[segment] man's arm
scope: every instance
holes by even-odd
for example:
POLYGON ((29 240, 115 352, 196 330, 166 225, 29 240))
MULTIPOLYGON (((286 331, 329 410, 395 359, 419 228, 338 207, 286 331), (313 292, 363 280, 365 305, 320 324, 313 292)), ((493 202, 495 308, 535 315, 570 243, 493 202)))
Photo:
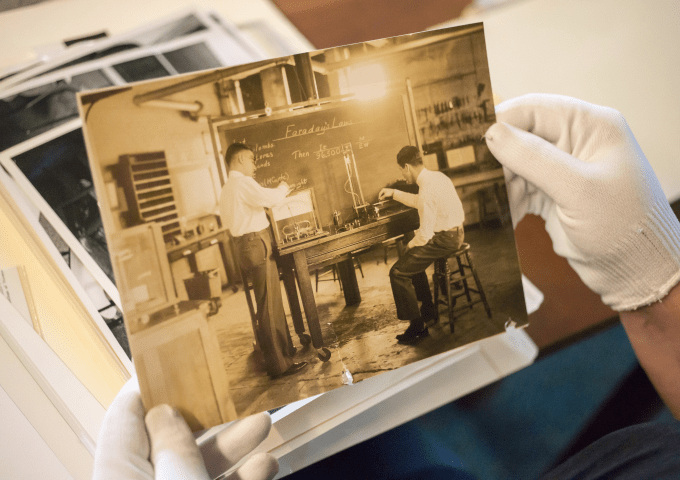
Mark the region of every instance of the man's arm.
POLYGON ((398 201, 403 204, 410 207, 414 208, 418 208, 419 198, 419 194, 412 194, 398 190, 394 190, 393 196, 394 200, 398 201))
POLYGON ((638 359, 657 391, 676 419, 680 419, 680 284, 678 284, 662 300, 636 310, 620 312, 620 319, 638 359))
POLYGON ((289 186, 283 182, 276 188, 266 188, 259 185, 254 179, 249 177, 244 180, 241 192, 244 201, 250 205, 270 208, 282 202, 289 192, 289 186))

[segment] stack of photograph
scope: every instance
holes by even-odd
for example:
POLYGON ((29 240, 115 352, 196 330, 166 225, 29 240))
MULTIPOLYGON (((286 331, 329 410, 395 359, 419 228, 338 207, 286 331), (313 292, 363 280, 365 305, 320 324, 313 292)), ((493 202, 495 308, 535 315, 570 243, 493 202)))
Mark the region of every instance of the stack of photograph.
POLYGON ((114 276, 82 133, 76 97, 80 92, 237 64, 259 60, 269 55, 292 52, 294 48, 272 33, 266 22, 236 27, 212 11, 188 10, 117 36, 98 35, 67 41, 59 53, 0 71, 0 163, 3 167, 0 174, 5 189, 23 209, 22 213, 35 232, 37 241, 53 243, 56 263, 68 269, 75 290, 94 313, 93 321, 97 328, 113 332, 112 347, 119 357, 131 357, 123 321, 122 305, 114 276))

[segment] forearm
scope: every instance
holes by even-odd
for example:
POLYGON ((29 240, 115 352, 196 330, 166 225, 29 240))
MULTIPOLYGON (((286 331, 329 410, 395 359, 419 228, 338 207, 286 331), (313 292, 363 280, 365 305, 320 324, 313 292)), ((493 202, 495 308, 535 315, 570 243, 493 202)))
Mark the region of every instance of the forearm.
POLYGON ((288 192, 288 189, 282 186, 274 188, 263 188, 254 181, 248 182, 243 190, 244 199, 250 205, 270 208, 282 202, 285 198, 288 192))
POLYGON ((620 318, 638 359, 657 391, 676 419, 680 419, 680 284, 678 284, 660 301, 633 311, 620 312, 620 318))
POLYGON ((417 208, 419 198, 417 194, 412 194, 398 190, 394 190, 393 199, 403 204, 413 208, 417 208))
POLYGON ((288 194, 288 188, 280 184, 279 186, 273 189, 264 189, 269 191, 269 196, 267 208, 271 208, 279 204, 284 201, 288 194))
POLYGON ((422 229, 418 229, 415 234, 412 240, 407 244, 408 248, 413 248, 413 247, 426 245, 430 239, 433 235, 422 231, 422 229))

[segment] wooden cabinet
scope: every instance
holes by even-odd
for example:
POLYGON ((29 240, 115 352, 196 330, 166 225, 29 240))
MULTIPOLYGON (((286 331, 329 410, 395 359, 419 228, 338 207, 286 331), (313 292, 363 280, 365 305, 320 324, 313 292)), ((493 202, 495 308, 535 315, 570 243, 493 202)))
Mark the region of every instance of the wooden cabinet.
POLYGON ((109 240, 110 252, 128 328, 135 325, 138 318, 143 314, 159 310, 176 302, 176 297, 167 259, 160 226, 153 223, 140 225, 122 230, 113 234, 109 240))
POLYGON ((237 419, 229 388, 229 381, 221 357, 219 345, 214 331, 208 321, 206 304, 197 308, 195 302, 181 302, 176 306, 170 307, 149 317, 147 327, 133 334, 130 339, 134 364, 139 380, 143 403, 147 409, 159 404, 166 403, 178 409, 193 431, 200 430, 237 419))
POLYGON ((167 403, 180 411, 193 431, 200 430, 236 419, 236 415, 216 335, 208 321, 208 304, 204 302, 177 301, 160 224, 146 223, 117 232, 111 239, 112 257, 121 294, 127 331, 144 405, 147 410, 158 404, 167 403))

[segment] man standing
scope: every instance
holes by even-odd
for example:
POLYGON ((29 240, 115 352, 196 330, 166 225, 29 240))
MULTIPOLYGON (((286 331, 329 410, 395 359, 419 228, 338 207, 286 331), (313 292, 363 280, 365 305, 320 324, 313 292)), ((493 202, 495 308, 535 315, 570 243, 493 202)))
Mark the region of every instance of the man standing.
POLYGON ((397 155, 397 162, 406 181, 410 183, 418 183, 419 193, 415 195, 388 188, 381 189, 379 196, 380 200, 391 198, 411 207, 418 208, 420 225, 406 251, 390 270, 390 280, 397 311, 397 319, 411 321, 405 333, 396 336, 400 343, 412 344, 429 335, 425 322, 435 317, 435 307, 425 271, 436 259, 447 257, 460 248, 463 242, 463 231, 464 211, 460 200, 450 178, 440 172, 429 171, 424 167, 418 147, 404 146, 397 155))
POLYGON ((244 281, 252 281, 256 299, 257 339, 263 353, 267 372, 270 377, 275 378, 296 373, 306 366, 307 362, 294 363, 288 353, 289 349, 288 334, 279 281, 278 269, 272 253, 269 223, 264 208, 274 206, 285 198, 290 190, 286 182, 281 182, 278 187, 273 189, 261 187, 253 178, 256 169, 253 151, 243 143, 234 143, 228 147, 225 157, 228 172, 228 179, 221 192, 219 206, 222 221, 232 234, 241 268, 246 277, 244 281))

